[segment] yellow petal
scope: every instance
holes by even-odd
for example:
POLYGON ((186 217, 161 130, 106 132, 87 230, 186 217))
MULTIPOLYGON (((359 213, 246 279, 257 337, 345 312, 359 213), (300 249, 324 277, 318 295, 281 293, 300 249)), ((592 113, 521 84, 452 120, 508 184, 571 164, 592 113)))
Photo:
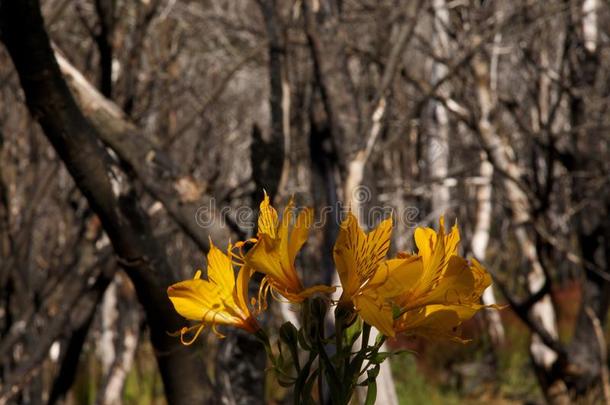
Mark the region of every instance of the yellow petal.
POLYGON ((439 220, 439 231, 437 232, 430 228, 417 228, 415 232, 415 242, 421 256, 432 257, 437 246, 442 245, 443 247, 442 252, 448 257, 452 256, 457 254, 457 247, 460 241, 460 237, 459 230, 456 223, 452 228, 449 234, 445 234, 445 221, 442 215, 439 220))
MULTIPOLYGON (((423 294, 431 285, 435 285, 442 276, 447 267, 448 262, 451 256, 447 255, 446 244, 446 240, 444 232, 444 219, 441 217, 441 226, 437 235, 431 228, 417 228, 415 232, 415 238, 416 244, 419 250, 419 254, 422 258, 424 269, 424 273, 417 286, 417 295, 423 294)), ((459 239, 459 234, 452 233, 450 243, 456 243, 459 239)), ((455 246, 449 248, 455 250, 455 246)))
POLYGON ((411 335, 418 335, 433 340, 444 339, 448 339, 459 342, 467 342, 459 337, 459 327, 463 321, 470 318, 476 313, 476 309, 458 306, 431 305, 414 311, 410 311, 402 315, 395 323, 397 331, 411 335))
POLYGON ((235 276, 231 259, 213 244, 210 239, 210 249, 207 256, 208 266, 208 279, 213 283, 219 286, 220 289, 227 295, 231 294, 235 285, 235 276))
POLYGON ((265 193, 264 198, 260 205, 260 212, 258 220, 258 230, 259 236, 263 234, 268 236, 273 239, 277 238, 278 219, 278 215, 276 210, 270 205, 270 201, 269 196, 265 193))
POLYGON ((245 265, 240 268, 237 278, 234 293, 234 299, 244 313, 248 314, 250 312, 248 304, 249 304, 248 296, 249 290, 248 286, 253 272, 249 266, 245 265))
POLYGON ((418 249, 418 254, 423 257, 431 257, 433 248, 436 243, 436 233, 432 228, 427 228, 417 227, 414 234, 415 243, 418 249))
POLYGON ((356 292, 359 286, 359 282, 356 270, 357 249, 358 249, 357 241, 361 240, 365 241, 365 235, 358 225, 357 220, 354 215, 350 212, 345 220, 341 223, 339 233, 333 249, 333 255, 336 268, 339 275, 344 294, 350 297, 356 292))
POLYGON ((460 320, 460 322, 466 321, 472 318, 477 312, 486 307, 483 305, 474 304, 470 305, 452 305, 445 309, 450 310, 455 312, 460 320))
POLYGON ((471 261, 471 266, 470 266, 475 282, 474 290, 473 294, 478 298, 483 294, 484 290, 492 284, 492 280, 490 274, 486 270, 474 257, 471 261))
POLYGON ((168 288, 168 295, 177 312, 182 316, 188 319, 198 321, 222 323, 233 323, 233 316, 227 312, 227 304, 231 305, 232 301, 232 297, 227 298, 222 296, 216 285, 204 280, 198 279, 194 280, 188 280, 177 283, 168 288))
MULTIPOLYGON (((457 254, 457 247, 460 241, 460 237, 459 230, 456 223, 452 228, 449 234, 445 238, 445 254, 449 257, 457 254)), ((441 216, 440 226, 444 231, 444 218, 441 216)))
MULTIPOLYGON (((371 261, 375 268, 385 257, 390 247, 391 234, 393 226, 391 217, 380 223, 377 228, 367 234, 367 243, 368 253, 371 257, 371 261)), ((361 252, 361 256, 364 256, 364 252, 361 252)))
POLYGON ((391 259, 383 261, 379 266, 374 276, 371 280, 367 287, 373 289, 379 294, 388 298, 392 298, 404 293, 407 290, 413 287, 421 277, 423 273, 423 268, 421 258, 417 256, 408 256, 410 257, 399 259, 391 259))
POLYGON ((248 265, 252 267, 257 271, 279 280, 283 279, 283 275, 278 243, 266 237, 262 237, 250 250, 246 256, 246 261, 248 265))
POLYGON ((291 263, 294 263, 296 257, 301 248, 308 238, 310 228, 313 222, 313 211, 311 208, 307 208, 302 211, 298 215, 291 233, 288 245, 288 256, 291 263))
POLYGON ((273 281, 272 286, 281 293, 288 292, 295 294, 302 290, 302 286, 295 269, 292 265, 287 266, 285 258, 283 259, 288 253, 281 251, 279 241, 273 241, 266 237, 264 237, 249 251, 246 257, 246 263, 257 271, 266 275, 273 281))
POLYGON ((185 318, 200 322, 198 331, 193 339, 197 336, 206 324, 210 324, 215 332, 216 325, 232 325, 254 333, 259 327, 255 319, 252 315, 247 304, 248 296, 248 283, 251 273, 250 267, 244 265, 238 275, 237 286, 231 258, 219 249, 210 240, 210 250, 208 254, 208 280, 201 280, 201 271, 197 271, 194 279, 180 282, 169 287, 167 291, 169 298, 177 312, 185 318))
POLYGON ((294 202, 291 197, 284 212, 280 223, 276 212, 269 204, 269 198, 266 194, 261 206, 261 211, 259 219, 259 240, 246 256, 246 263, 258 271, 268 276, 272 287, 283 295, 297 294, 302 290, 302 286, 294 267, 294 258, 291 254, 291 230, 294 213, 294 202))
POLYGON ((290 229, 294 213, 294 202, 292 196, 284 210, 278 229, 278 235, 279 243, 277 247, 280 259, 281 268, 285 271, 290 271, 293 266, 293 262, 290 257, 289 252, 289 245, 290 229))
POLYGON ((446 272, 443 274, 438 283, 418 288, 419 296, 415 295, 411 295, 411 301, 404 303, 404 306, 409 309, 414 307, 435 304, 443 304, 445 305, 470 303, 475 284, 474 278, 467 261, 459 256, 452 256, 449 260, 446 272))
POLYGON ((373 277, 377 268, 386 255, 390 245, 390 239, 392 228, 392 219, 386 219, 376 229, 366 234, 361 229, 355 216, 350 212, 341 225, 339 234, 333 250, 334 259, 345 293, 349 296, 353 296, 361 286, 373 277))
POLYGON ((393 327, 393 318, 392 307, 386 303, 365 294, 361 294, 353 298, 354 305, 359 314, 365 322, 375 327, 383 334, 392 338, 395 334, 393 327))

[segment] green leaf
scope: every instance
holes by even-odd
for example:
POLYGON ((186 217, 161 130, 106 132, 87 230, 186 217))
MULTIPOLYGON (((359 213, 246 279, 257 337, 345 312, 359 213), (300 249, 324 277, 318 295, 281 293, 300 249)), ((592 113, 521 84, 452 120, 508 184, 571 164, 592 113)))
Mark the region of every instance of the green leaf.
POLYGON ((367 391, 367 395, 365 400, 364 405, 374 405, 376 400, 377 389, 376 382, 377 381, 373 380, 369 382, 367 391))
POLYGON ((417 353, 416 351, 407 349, 402 349, 404 350, 400 350, 393 352, 394 357, 395 356, 399 356, 405 354, 409 354, 416 355, 417 353))
POLYGON ((307 404, 315 404, 315 401, 314 401, 312 396, 313 386, 317 379, 319 373, 319 369, 315 369, 311 374, 305 383, 303 389, 303 402, 307 404))
POLYGON ((346 373, 350 380, 356 380, 360 374, 360 370, 365 359, 365 354, 361 351, 355 355, 349 363, 346 373))
POLYGON ((368 380, 371 381, 377 380, 376 379, 380 371, 380 365, 376 365, 375 367, 367 371, 368 380))
POLYGON ((372 353, 368 358, 369 361, 374 364, 380 364, 388 358, 392 356, 394 354, 390 352, 378 352, 376 353, 372 353))
POLYGON ((380 364, 388 358, 392 356, 398 356, 406 353, 413 354, 414 354, 414 352, 410 350, 398 350, 400 351, 390 352, 374 352, 370 354, 367 358, 371 363, 376 364, 380 364))
POLYGON ((279 334, 280 338, 283 342, 289 346, 293 346, 297 344, 298 338, 298 332, 296 327, 290 322, 285 322, 280 328, 279 334))
POLYGON ((298 349, 298 332, 295 326, 291 322, 286 322, 281 326, 279 336, 280 334, 280 339, 288 348, 294 365, 297 372, 297 374, 300 370, 300 363, 298 349))
POLYGON ((312 315, 316 320, 320 322, 324 322, 325 320, 328 309, 328 304, 326 300, 320 297, 316 297, 310 300, 311 310, 312 315))
MULTIPOLYGON (((324 366, 323 368, 327 376, 329 385, 332 387, 337 387, 339 390, 341 387, 341 381, 338 375, 333 363, 328 356, 323 346, 319 348, 319 353, 321 361, 320 363, 324 366)), ((321 346, 321 343, 318 344, 321 346)))
POLYGON ((278 354, 276 357, 276 367, 281 368, 283 368, 285 365, 286 364, 285 359, 282 352, 281 343, 279 340, 277 343, 278 350, 278 354))
POLYGON ((351 351, 352 347, 359 337, 362 331, 362 322, 359 318, 358 320, 348 327, 345 332, 347 347, 351 351))
POLYGON ((301 346, 304 350, 311 351, 312 349, 311 345, 308 342, 303 329, 300 329, 298 332, 298 341, 301 346))
POLYGON ((367 370, 367 378, 362 382, 357 385, 360 386, 366 386, 370 385, 371 382, 375 382, 376 379, 380 371, 380 366, 376 365, 374 368, 367 370))
POLYGON ((309 376, 310 370, 313 363, 317 357, 317 354, 314 352, 310 352, 309 358, 307 362, 300 371, 294 385, 294 393, 293 391, 294 401, 295 405, 298 405, 302 403, 301 398, 302 397, 306 382, 309 376))

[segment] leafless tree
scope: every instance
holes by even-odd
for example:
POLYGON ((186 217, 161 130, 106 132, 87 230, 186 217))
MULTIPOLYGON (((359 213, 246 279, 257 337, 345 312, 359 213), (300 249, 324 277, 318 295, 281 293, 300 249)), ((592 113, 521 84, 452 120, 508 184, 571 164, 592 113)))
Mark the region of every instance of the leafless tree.
MULTIPOLYGON (((335 282, 331 254, 341 211, 351 207, 366 227, 376 226, 370 213, 380 207, 392 207, 396 223, 392 251, 412 250, 412 226, 433 224, 442 213, 459 221, 467 250, 487 265, 497 282, 484 296, 484 303, 506 302, 532 333, 528 353, 546 401, 557 404, 608 396, 605 329, 609 302, 610 220, 608 89, 609 4, 597 0, 501 1, 311 0, 291 1, 169 0, 127 1, 119 0, 0 0, 0 255, 0 403, 68 402, 85 356, 97 356, 101 369, 97 403, 120 403, 128 374, 148 345, 152 345, 168 403, 259 403, 265 392, 264 352, 249 336, 229 331, 226 340, 202 339, 198 346, 186 348, 168 334, 187 324, 174 311, 164 291, 172 282, 190 277, 201 264, 210 236, 217 245, 250 236, 263 188, 281 205, 293 194, 300 205, 312 205, 328 226, 314 230, 299 263, 306 283, 335 282), (571 340, 559 339, 556 291, 565 280, 575 280, 583 291, 571 340)), ((503 345, 504 328, 497 312, 488 313, 485 329, 496 346, 503 345)), ((397 403, 390 372, 383 370, 379 403, 397 403)), ((264 321, 271 324, 295 318, 289 307, 276 303, 264 321)))

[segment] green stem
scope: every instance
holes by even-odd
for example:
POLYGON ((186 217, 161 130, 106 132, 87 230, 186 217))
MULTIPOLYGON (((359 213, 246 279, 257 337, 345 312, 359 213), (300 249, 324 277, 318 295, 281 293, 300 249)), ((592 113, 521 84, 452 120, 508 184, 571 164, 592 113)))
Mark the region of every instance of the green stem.
POLYGON ((273 353, 269 339, 266 333, 263 329, 259 329, 254 335, 263 345, 265 349, 267 356, 271 362, 277 373, 281 374, 286 377, 291 378, 291 376, 285 373, 279 366, 276 358, 273 353))
MULTIPOLYGON (((339 317, 335 316, 335 335, 336 353, 339 357, 343 355, 343 319, 339 317)), ((338 375, 344 376, 345 369, 349 363, 349 353, 345 358, 343 362, 340 361, 341 367, 338 371, 338 375)))
POLYGON ((366 357, 366 352, 368 347, 368 343, 370 336, 371 326, 365 322, 363 324, 361 346, 360 352, 356 356, 355 362, 357 360, 355 372, 358 377, 363 364, 366 357))
POLYGON ((300 374, 301 370, 301 366, 299 357, 298 344, 298 339, 297 337, 297 341, 291 342, 287 342, 286 344, 288 347, 297 375, 300 374))
POLYGON ((364 352, 368 346, 368 342, 370 337, 370 334, 371 326, 369 325, 365 322, 363 322, 362 336, 361 347, 361 352, 364 352))
POLYGON ((261 328, 254 335, 263 345, 264 347, 268 357, 274 362, 275 362, 271 348, 270 342, 268 336, 265 331, 261 328))
MULTIPOLYGON (((387 338, 385 335, 381 335, 381 337, 377 343, 376 343, 371 351, 370 355, 371 357, 378 353, 382 345, 383 345, 387 338)), ((362 370, 360 371, 359 376, 362 376, 368 369, 372 364, 373 363, 369 360, 365 366, 366 367, 361 367, 362 370)))
POLYGON ((349 361, 344 373, 344 379, 342 388, 344 393, 345 403, 348 403, 353 393, 364 361, 366 357, 366 353, 368 346, 368 341, 370 336, 371 326, 364 322, 363 322, 360 351, 354 356, 353 360, 349 361))

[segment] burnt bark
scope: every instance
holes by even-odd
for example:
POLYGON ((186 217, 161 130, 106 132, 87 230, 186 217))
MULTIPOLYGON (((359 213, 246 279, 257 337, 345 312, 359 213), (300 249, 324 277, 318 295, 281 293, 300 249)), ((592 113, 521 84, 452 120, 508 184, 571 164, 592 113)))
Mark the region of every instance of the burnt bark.
POLYGON ((340 10, 340 2, 333 0, 326 0, 313 5, 311 1, 303 1, 302 5, 305 22, 305 30, 313 63, 315 79, 320 91, 321 99, 332 140, 339 155, 339 163, 342 170, 346 169, 345 165, 358 143, 353 141, 353 137, 361 134, 362 123, 360 107, 354 86, 349 74, 343 36, 339 26, 340 10), (344 146, 339 149, 338 145, 344 146))
POLYGON ((278 7, 275 0, 259 0, 258 4, 265 23, 268 43, 268 71, 270 95, 269 102, 271 117, 271 130, 267 140, 263 138, 263 134, 258 130, 253 130, 252 158, 253 178, 257 186, 254 192, 254 201, 260 201, 262 197, 262 188, 266 189, 273 199, 285 192, 281 187, 283 173, 289 169, 288 161, 285 157, 287 139, 289 128, 289 112, 285 102, 289 102, 289 92, 284 91, 284 87, 288 88, 286 73, 285 61, 286 57, 285 35, 279 14, 278 7))
POLYGON ((94 38, 99 54, 99 88, 103 95, 112 99, 113 82, 112 81, 112 68, 114 48, 112 43, 115 21, 116 0, 95 0, 95 7, 98 17, 99 29, 94 38))
MULTIPOLYGON (((584 276, 582 282, 583 295, 575 326, 574 336, 569 346, 570 359, 572 366, 567 379, 576 396, 584 396, 599 383, 602 375, 602 368, 608 366, 603 362, 602 351, 595 325, 597 321, 604 328, 610 303, 610 285, 604 276, 598 272, 589 271, 585 265, 581 269, 584 276)), ((600 56, 595 38, 586 38, 575 28, 579 15, 572 15, 568 22, 569 74, 571 85, 573 89, 569 102, 569 111, 570 125, 574 128, 582 128, 593 115, 590 111, 592 101, 587 99, 595 87, 600 69, 600 56)), ((576 205, 583 201, 595 202, 583 210, 578 210, 573 220, 581 255, 584 262, 595 267, 608 274, 608 257, 604 258, 608 243, 606 228, 608 228, 607 219, 609 214, 607 201, 595 199, 592 191, 585 181, 574 179, 572 187, 572 201, 576 205)), ((597 159, 590 157, 586 151, 603 147, 604 134, 591 130, 580 129, 574 132, 572 139, 571 164, 574 171, 578 173, 592 173, 599 172, 603 177, 603 167, 597 159)), ((596 14, 597 10, 590 10, 589 16, 596 14)))

